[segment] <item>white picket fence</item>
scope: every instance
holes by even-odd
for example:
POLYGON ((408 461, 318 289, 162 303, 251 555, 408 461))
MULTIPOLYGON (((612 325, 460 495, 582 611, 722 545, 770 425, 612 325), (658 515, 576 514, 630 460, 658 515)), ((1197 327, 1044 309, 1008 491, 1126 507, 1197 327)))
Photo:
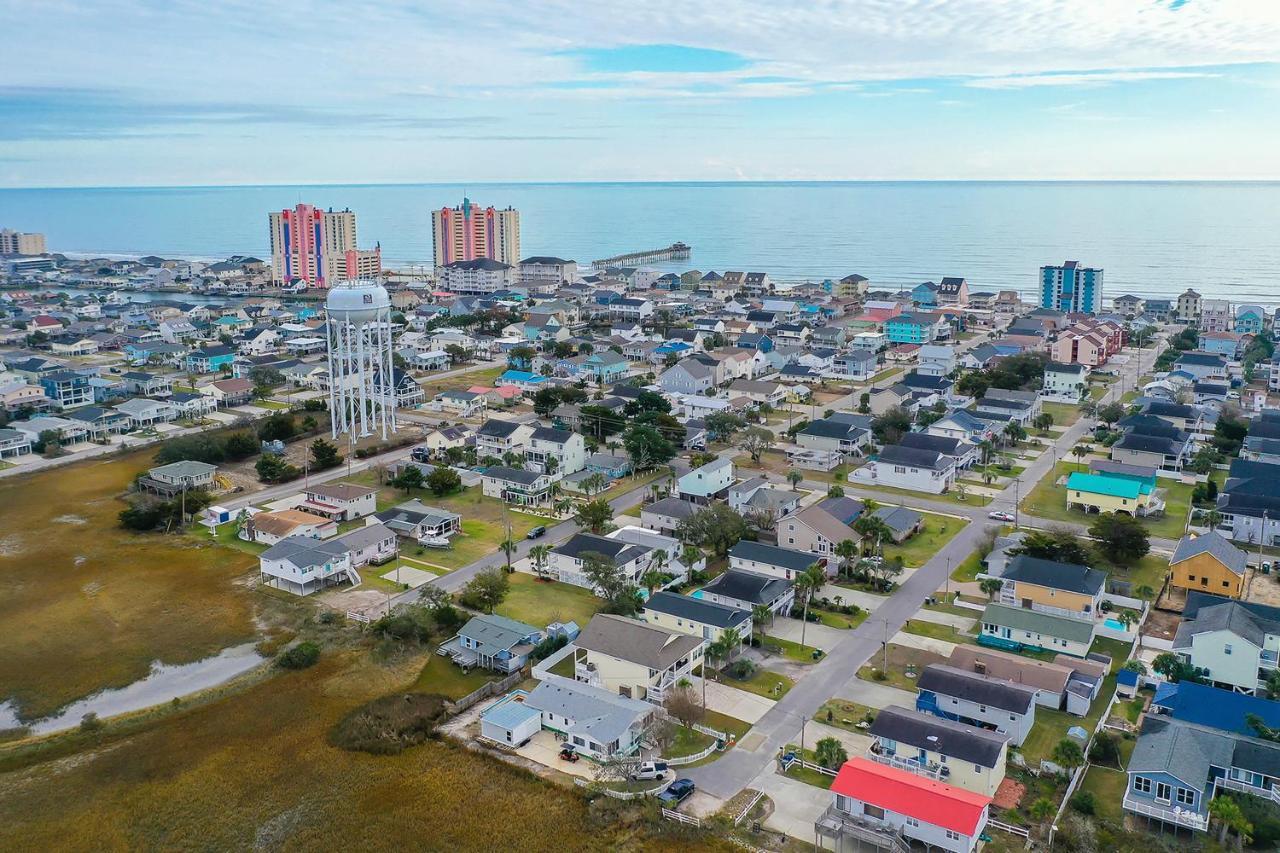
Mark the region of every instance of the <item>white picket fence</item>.
POLYGON ((694 754, 673 758, 667 758, 661 759, 671 766, 679 766, 693 763, 703 759, 715 752, 717 748, 717 743, 713 742, 702 751, 694 754))
POLYGON ((662 817, 695 827, 701 827, 701 821, 696 817, 686 815, 664 807, 661 810, 662 817))
POLYGON ((372 622, 372 617, 365 613, 353 610, 348 610, 346 613, 346 619, 352 621, 359 622, 363 624, 368 624, 372 622))
POLYGON ((639 799, 650 796, 654 796, 666 788, 668 784, 665 780, 655 787, 647 790, 637 791, 617 791, 604 786, 595 786, 591 781, 575 776, 574 783, 577 787, 594 788, 608 796, 615 799, 627 801, 639 799))
POLYGON ((696 723, 691 727, 696 731, 722 740, 727 743, 729 740, 729 736, 727 733, 696 723))
POLYGON ((760 801, 764 796, 764 792, 756 791, 754 795, 742 810, 735 818, 733 822, 734 826, 739 826, 742 822, 760 801))
POLYGON ((1016 826, 992 819, 988 819, 986 824, 987 828, 993 829, 1025 838, 1029 838, 1030 834, 1029 830, 1025 828, 1016 826))

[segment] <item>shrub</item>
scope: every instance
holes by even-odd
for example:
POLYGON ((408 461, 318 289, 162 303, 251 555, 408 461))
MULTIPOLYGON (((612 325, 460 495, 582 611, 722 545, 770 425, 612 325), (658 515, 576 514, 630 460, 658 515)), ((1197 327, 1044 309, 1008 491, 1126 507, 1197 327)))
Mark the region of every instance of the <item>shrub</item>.
POLYGON ((382 697, 352 711, 336 724, 329 734, 328 741, 333 746, 350 751, 359 751, 379 755, 398 754, 408 747, 419 744, 433 736, 436 723, 445 715, 444 698, 438 695, 413 693, 382 697))
POLYGON ((745 680, 751 677, 756 671, 756 664, 751 660, 744 658, 740 658, 729 665, 726 671, 731 677, 741 680, 745 680))
POLYGON ((1095 738, 1089 752, 1089 760, 1094 763, 1112 765, 1118 765, 1119 757, 1119 752, 1115 737, 1106 732, 1100 732, 1095 738))
POLYGON ((303 642, 286 650, 277 660, 278 665, 286 669, 297 670, 307 669, 315 664, 320 656, 320 647, 312 642, 303 642))
POLYGON ((1071 798, 1070 804, 1071 808, 1082 814, 1089 815, 1094 815, 1096 810, 1096 803, 1094 794, 1090 791, 1080 791, 1071 798))
POLYGON ((554 637, 549 637, 541 641, 534 649, 531 654, 532 661, 537 662, 545 659, 567 645, 568 639, 566 635, 562 634, 554 637))

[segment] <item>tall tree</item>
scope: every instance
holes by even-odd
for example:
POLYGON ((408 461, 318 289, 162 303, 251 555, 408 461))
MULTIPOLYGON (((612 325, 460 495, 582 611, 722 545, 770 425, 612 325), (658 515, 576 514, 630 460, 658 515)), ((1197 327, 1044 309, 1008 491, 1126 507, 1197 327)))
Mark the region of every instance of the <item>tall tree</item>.
POLYGON ((748 530, 747 523, 741 515, 725 504, 716 503, 700 509, 679 523, 677 530, 678 537, 687 542, 711 549, 718 556, 724 556, 732 545, 741 540, 748 530))
POLYGON ((491 568, 483 571, 474 576, 464 587, 460 598, 464 605, 481 610, 485 613, 491 613, 505 599, 510 587, 509 575, 500 568, 491 568))
POLYGON ((1089 534, 1097 540, 1097 549, 1112 563, 1121 566, 1129 566, 1149 553, 1150 547, 1148 532, 1143 524, 1133 517, 1111 513, 1105 513, 1098 516, 1096 521, 1089 527, 1089 534))
POLYGON ((738 439, 740 448, 748 453, 754 462, 758 463, 763 453, 775 444, 777 438, 772 431, 761 427, 750 427, 742 431, 738 439))
POLYGON ((573 517, 577 523, 594 534, 603 534, 613 517, 613 509, 607 500, 600 498, 579 505, 573 517))

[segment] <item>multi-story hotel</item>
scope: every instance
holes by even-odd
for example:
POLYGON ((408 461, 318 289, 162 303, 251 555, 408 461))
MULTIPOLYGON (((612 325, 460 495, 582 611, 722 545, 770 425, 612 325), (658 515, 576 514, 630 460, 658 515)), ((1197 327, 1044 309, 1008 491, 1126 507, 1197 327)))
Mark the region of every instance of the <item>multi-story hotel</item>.
POLYGON ((1082 267, 1077 261, 1066 261, 1062 266, 1045 266, 1040 268, 1039 285, 1041 307, 1073 313, 1099 313, 1102 309, 1103 269, 1082 267))
POLYGON ((454 208, 442 208, 433 212, 433 241, 435 267, 443 267, 456 262, 491 259, 515 268, 520 264, 520 229, 519 212, 513 208, 497 209, 493 207, 481 208, 473 204, 469 198, 464 198, 462 205, 454 208))
POLYGON ((8 229, 0 229, 0 255, 40 255, 46 253, 45 235, 38 233, 26 233, 8 229))
POLYGON ((381 274, 380 246, 370 250, 358 250, 355 213, 348 209, 343 211, 321 210, 311 205, 299 203, 293 210, 286 209, 269 214, 272 257, 272 278, 274 283, 286 283, 301 280, 315 287, 329 287, 332 283, 361 278, 375 278, 381 274))

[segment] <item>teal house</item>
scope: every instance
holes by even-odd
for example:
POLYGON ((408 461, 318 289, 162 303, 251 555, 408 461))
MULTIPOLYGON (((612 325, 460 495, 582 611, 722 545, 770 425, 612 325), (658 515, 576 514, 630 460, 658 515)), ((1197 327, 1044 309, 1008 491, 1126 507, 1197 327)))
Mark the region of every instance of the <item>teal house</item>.
POLYGON ((885 331, 888 341, 894 344, 927 344, 942 336, 939 332, 939 327, 943 322, 938 315, 926 313, 905 313, 885 320, 885 331))
POLYGON ((1265 312, 1262 307, 1255 305, 1241 305, 1237 310, 1235 321, 1235 331, 1240 334, 1259 334, 1263 332, 1265 321, 1265 312))

